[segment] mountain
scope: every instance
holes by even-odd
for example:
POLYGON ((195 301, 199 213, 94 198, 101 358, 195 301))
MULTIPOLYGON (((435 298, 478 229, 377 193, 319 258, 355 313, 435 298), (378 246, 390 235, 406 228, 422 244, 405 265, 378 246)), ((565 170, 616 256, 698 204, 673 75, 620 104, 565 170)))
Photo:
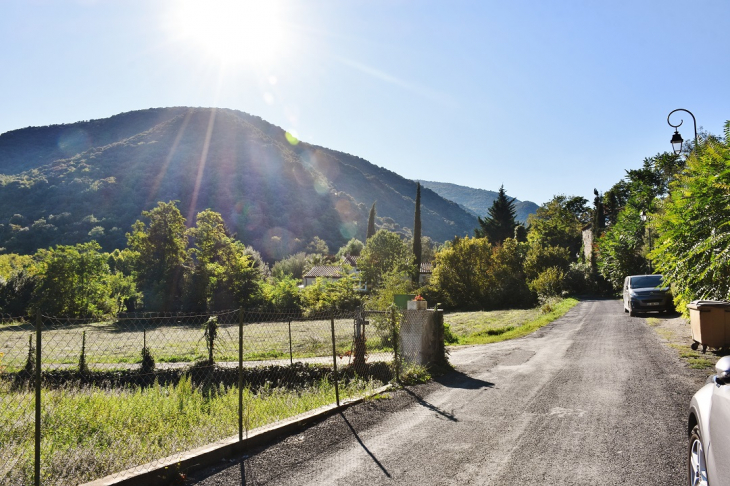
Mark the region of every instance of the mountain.
MULTIPOLYGON (((423 186, 429 188, 443 197, 458 204, 458 205, 475 216, 483 217, 488 214, 489 209, 498 196, 497 192, 486 190, 467 187, 454 184, 428 181, 419 181, 423 186)), ((530 201, 520 201, 515 199, 514 204, 516 212, 516 219, 520 222, 524 223, 529 215, 536 212, 538 205, 530 201)))
MULTIPOLYGON (((222 214, 230 231, 272 260, 302 248, 316 236, 325 240, 333 252, 353 236, 364 240, 370 206, 377 201, 378 226, 409 235, 413 220, 416 183, 356 156, 289 139, 284 130, 257 117, 236 110, 178 107, 149 109, 119 114, 110 118, 43 127, 30 127, 0 134, 0 244, 7 252, 32 253, 37 249, 58 244, 71 244, 96 239, 105 250, 124 247, 132 223, 159 201, 179 200, 178 206, 191 225, 197 212, 210 208, 222 214)), ((477 224, 475 216, 429 189, 421 191, 423 234, 439 242, 472 233, 477 224)))

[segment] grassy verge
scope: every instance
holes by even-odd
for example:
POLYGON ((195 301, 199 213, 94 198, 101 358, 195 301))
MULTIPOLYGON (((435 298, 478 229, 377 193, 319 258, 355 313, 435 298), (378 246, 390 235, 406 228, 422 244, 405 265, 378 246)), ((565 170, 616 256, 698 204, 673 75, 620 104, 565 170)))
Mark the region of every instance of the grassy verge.
POLYGON ((541 308, 499 311, 456 313, 444 315, 445 324, 449 325, 451 333, 456 340, 449 344, 460 345, 492 343, 521 337, 531 333, 562 316, 579 302, 573 298, 566 298, 550 304, 541 308))
MULTIPOLYGON (((222 388, 204 391, 191 385, 190 379, 168 386, 157 385, 144 389, 111 390, 98 388, 43 390, 42 484, 47 485, 78 484, 188 450, 238 433, 238 388, 222 388)), ((13 391, 5 383, 0 386, 0 484, 32 484, 33 458, 33 391, 13 391)), ((324 380, 315 385, 294 390, 266 387, 255 392, 249 389, 243 390, 243 423, 247 430, 278 421, 335 402, 334 384, 324 380)), ((346 386, 340 385, 340 399, 363 395, 382 384, 374 381, 353 381, 346 386)))
POLYGON ((710 372, 714 372, 714 368, 719 358, 728 353, 708 349, 705 353, 698 350, 691 349, 692 340, 688 322, 682 318, 667 318, 647 317, 646 322, 669 346, 677 351, 680 358, 687 364, 689 368, 710 372))

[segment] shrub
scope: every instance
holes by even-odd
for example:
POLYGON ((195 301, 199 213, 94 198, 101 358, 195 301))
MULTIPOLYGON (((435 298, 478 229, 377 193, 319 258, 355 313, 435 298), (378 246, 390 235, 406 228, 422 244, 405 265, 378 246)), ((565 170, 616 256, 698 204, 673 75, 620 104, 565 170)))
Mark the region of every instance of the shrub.
POLYGON ((539 274, 537 278, 531 281, 529 284, 530 289, 542 298, 552 297, 561 295, 561 294, 564 289, 564 283, 565 275, 563 271, 556 267, 550 267, 539 274))

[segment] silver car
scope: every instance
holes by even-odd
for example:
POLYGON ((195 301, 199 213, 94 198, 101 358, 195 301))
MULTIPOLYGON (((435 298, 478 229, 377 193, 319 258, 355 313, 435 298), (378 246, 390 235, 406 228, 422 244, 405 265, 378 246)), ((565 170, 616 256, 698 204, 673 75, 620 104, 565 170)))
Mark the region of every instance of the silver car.
POLYGON ((625 278, 623 290, 623 299, 624 311, 630 313, 630 316, 634 316, 639 312, 654 311, 669 312, 674 310, 673 298, 668 286, 664 284, 662 275, 656 274, 652 275, 640 275, 628 276, 625 278))
POLYGON ((709 378, 707 382, 694 396, 691 401, 688 425, 689 442, 688 453, 688 483, 693 486, 730 486, 730 356, 725 356, 719 360, 716 366, 716 374, 709 378))

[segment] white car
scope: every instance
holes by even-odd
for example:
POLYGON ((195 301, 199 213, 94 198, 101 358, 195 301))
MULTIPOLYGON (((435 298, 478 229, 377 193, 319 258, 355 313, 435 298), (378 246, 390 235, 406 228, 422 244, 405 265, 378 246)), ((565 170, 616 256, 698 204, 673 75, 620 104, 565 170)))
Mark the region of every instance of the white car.
POLYGON ((717 374, 709 378, 707 382, 693 397, 691 401, 688 423, 689 444, 688 451, 688 484, 692 486, 730 486, 730 356, 725 356, 719 360, 715 367, 717 374))

